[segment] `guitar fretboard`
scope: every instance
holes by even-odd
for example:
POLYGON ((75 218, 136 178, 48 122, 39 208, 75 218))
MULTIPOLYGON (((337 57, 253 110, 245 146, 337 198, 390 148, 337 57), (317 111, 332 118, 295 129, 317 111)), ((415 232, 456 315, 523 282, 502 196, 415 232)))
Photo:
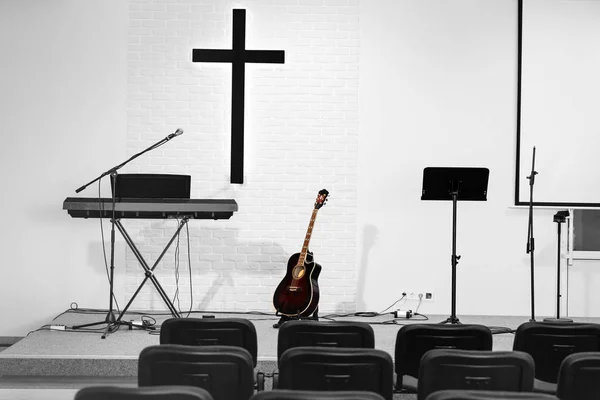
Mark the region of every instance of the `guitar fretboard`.
POLYGON ((303 245, 299 258, 298 264, 303 266, 307 255, 309 245, 311 236, 318 210, 319 209, 315 208, 312 213, 303 245))

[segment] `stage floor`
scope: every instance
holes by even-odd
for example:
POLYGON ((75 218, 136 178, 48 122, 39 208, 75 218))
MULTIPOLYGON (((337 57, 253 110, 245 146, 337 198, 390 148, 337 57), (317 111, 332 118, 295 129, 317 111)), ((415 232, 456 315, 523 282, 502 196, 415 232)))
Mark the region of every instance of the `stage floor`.
MULTIPOLYGON (((68 327, 105 320, 106 312, 83 312, 69 309, 47 325, 65 325, 67 330, 51 330, 47 327, 33 332, 0 353, 0 389, 75 389, 93 384, 115 384, 136 385, 138 356, 143 348, 160 343, 158 331, 130 330, 126 325, 102 339, 103 324, 92 327, 90 331, 83 329, 72 330, 68 327)), ((273 373, 276 369, 278 330, 272 326, 280 319, 273 314, 261 313, 212 313, 202 312, 189 315, 196 318, 209 315, 219 318, 235 317, 248 319, 255 325, 258 338, 258 359, 257 372, 273 373)), ((399 319, 393 324, 390 314, 373 317, 334 317, 338 321, 356 320, 370 323, 375 333, 375 347, 389 353, 393 358, 396 335, 402 324, 429 323, 438 323, 446 320, 447 316, 429 316, 429 320, 411 319, 399 319)), ((530 317, 458 316, 460 322, 487 325, 494 332, 499 332, 496 327, 515 329, 521 324, 528 321, 530 317)), ((154 312, 134 312, 126 314, 124 321, 140 321, 142 315, 148 315, 143 319, 154 318, 157 326, 171 316, 154 312)), ((512 333, 495 333, 492 350, 511 350, 513 341, 512 333)), ((594 318, 576 318, 575 322, 599 322, 594 318)), ((4 398, 0 390, 0 399, 4 398)), ((540 322, 544 317, 537 317, 540 322)), ((322 321, 328 320, 321 316, 322 321)), ((270 387, 267 379, 266 386, 270 387)))

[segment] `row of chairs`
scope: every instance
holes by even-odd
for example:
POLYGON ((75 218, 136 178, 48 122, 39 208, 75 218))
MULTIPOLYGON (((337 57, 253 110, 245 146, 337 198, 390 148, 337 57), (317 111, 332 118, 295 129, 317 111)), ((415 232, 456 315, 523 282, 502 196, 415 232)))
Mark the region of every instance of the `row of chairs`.
MULTIPOLYGON (((418 374, 417 399, 428 399, 430 395, 438 391, 448 389, 518 392, 532 392, 534 388, 535 365, 533 359, 529 354, 518 351, 499 351, 444 349, 434 349, 426 352, 421 360, 418 374)), ((373 391, 380 394, 386 399, 392 399, 392 362, 387 353, 373 349, 325 349, 317 347, 300 347, 287 350, 283 355, 279 364, 279 380, 274 382, 275 389, 308 390, 339 390, 348 389, 373 391)), ((569 355, 564 360, 560 369, 556 395, 562 400, 600 399, 600 352, 584 352, 569 355)), ((541 398, 546 394, 540 392, 541 398)))
MULTIPOLYGON (((130 388, 122 387, 98 386, 85 388, 77 392, 74 400, 204 400, 215 400, 206 389, 188 386, 165 386, 130 388)), ((254 394, 249 400, 385 400, 379 394, 367 391, 308 391, 286 390, 274 390, 254 394)), ((559 400, 556 396, 530 392, 482 391, 453 390, 442 390, 431 394, 426 400, 559 400)))
MULTIPOLYGON (((103 386, 89 387, 79 390, 76 394, 74 400, 191 400, 215 400, 207 390, 201 388, 189 386, 174 385, 172 386, 138 387, 136 388, 103 386)), ((378 394, 373 392, 363 391, 307 391, 273 390, 274 391, 260 392, 253 395, 249 400, 385 400, 378 394)))
MULTIPOLYGON (((281 326, 278 336, 278 372, 273 376, 274 389, 313 390, 338 390, 353 388, 376 392, 386 399, 391 400, 393 391, 393 372, 397 372, 395 390, 417 393, 420 400, 444 388, 526 391, 537 390, 555 394, 558 388, 560 399, 582 399, 598 386, 598 372, 591 367, 599 363, 600 324, 568 324, 526 323, 517 328, 512 352, 492 352, 492 335, 490 329, 481 325, 458 325, 424 324, 402 326, 396 335, 395 365, 388 353, 374 348, 374 334, 370 325, 358 322, 289 321, 281 326), (559 371, 564 378, 558 386, 559 371), (567 357, 569 367, 562 363, 567 357)), ((139 387, 182 384, 207 388, 214 399, 249 399, 255 390, 264 390, 264 374, 253 374, 257 361, 257 340, 254 325, 246 319, 188 319, 168 319, 161 325, 160 346, 151 346, 140 353, 138 377, 139 387)))

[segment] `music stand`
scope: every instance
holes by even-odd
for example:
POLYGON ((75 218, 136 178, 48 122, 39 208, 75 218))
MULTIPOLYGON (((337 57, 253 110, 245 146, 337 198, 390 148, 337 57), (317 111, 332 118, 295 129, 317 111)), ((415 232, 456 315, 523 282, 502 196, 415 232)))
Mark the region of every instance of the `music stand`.
POLYGON ((445 168, 435 167, 426 167, 423 173, 423 183, 421 200, 447 201, 451 200, 453 204, 452 231, 452 255, 451 259, 452 273, 452 283, 451 316, 441 323, 461 324, 456 315, 456 266, 461 256, 456 255, 457 201, 487 201, 487 189, 489 173, 489 169, 485 168, 473 168, 449 167, 445 168))

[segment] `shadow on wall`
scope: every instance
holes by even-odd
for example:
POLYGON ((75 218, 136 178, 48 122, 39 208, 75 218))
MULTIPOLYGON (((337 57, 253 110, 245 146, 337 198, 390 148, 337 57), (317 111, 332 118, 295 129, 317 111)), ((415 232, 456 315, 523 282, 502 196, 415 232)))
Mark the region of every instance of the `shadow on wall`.
MULTIPOLYGON (((165 262, 156 269, 157 277, 175 306, 184 315, 189 311, 229 311, 272 310, 272 296, 278 284, 285 275, 287 262, 289 256, 279 244, 270 239, 244 240, 239 239, 237 230, 207 227, 191 228, 189 254, 186 234, 182 232, 178 251, 176 240, 165 258, 165 262), (178 262, 174 261, 173 253, 179 251, 178 262), (188 263, 191 259, 191 284, 188 263)), ((152 285, 147 283, 144 291, 150 296, 149 301, 151 308, 164 307, 164 303, 152 285)))
POLYGON ((362 250, 358 268, 357 280, 356 309, 360 311, 366 309, 365 291, 366 275, 370 253, 378 239, 379 231, 377 227, 373 225, 364 225, 362 233, 362 250))

